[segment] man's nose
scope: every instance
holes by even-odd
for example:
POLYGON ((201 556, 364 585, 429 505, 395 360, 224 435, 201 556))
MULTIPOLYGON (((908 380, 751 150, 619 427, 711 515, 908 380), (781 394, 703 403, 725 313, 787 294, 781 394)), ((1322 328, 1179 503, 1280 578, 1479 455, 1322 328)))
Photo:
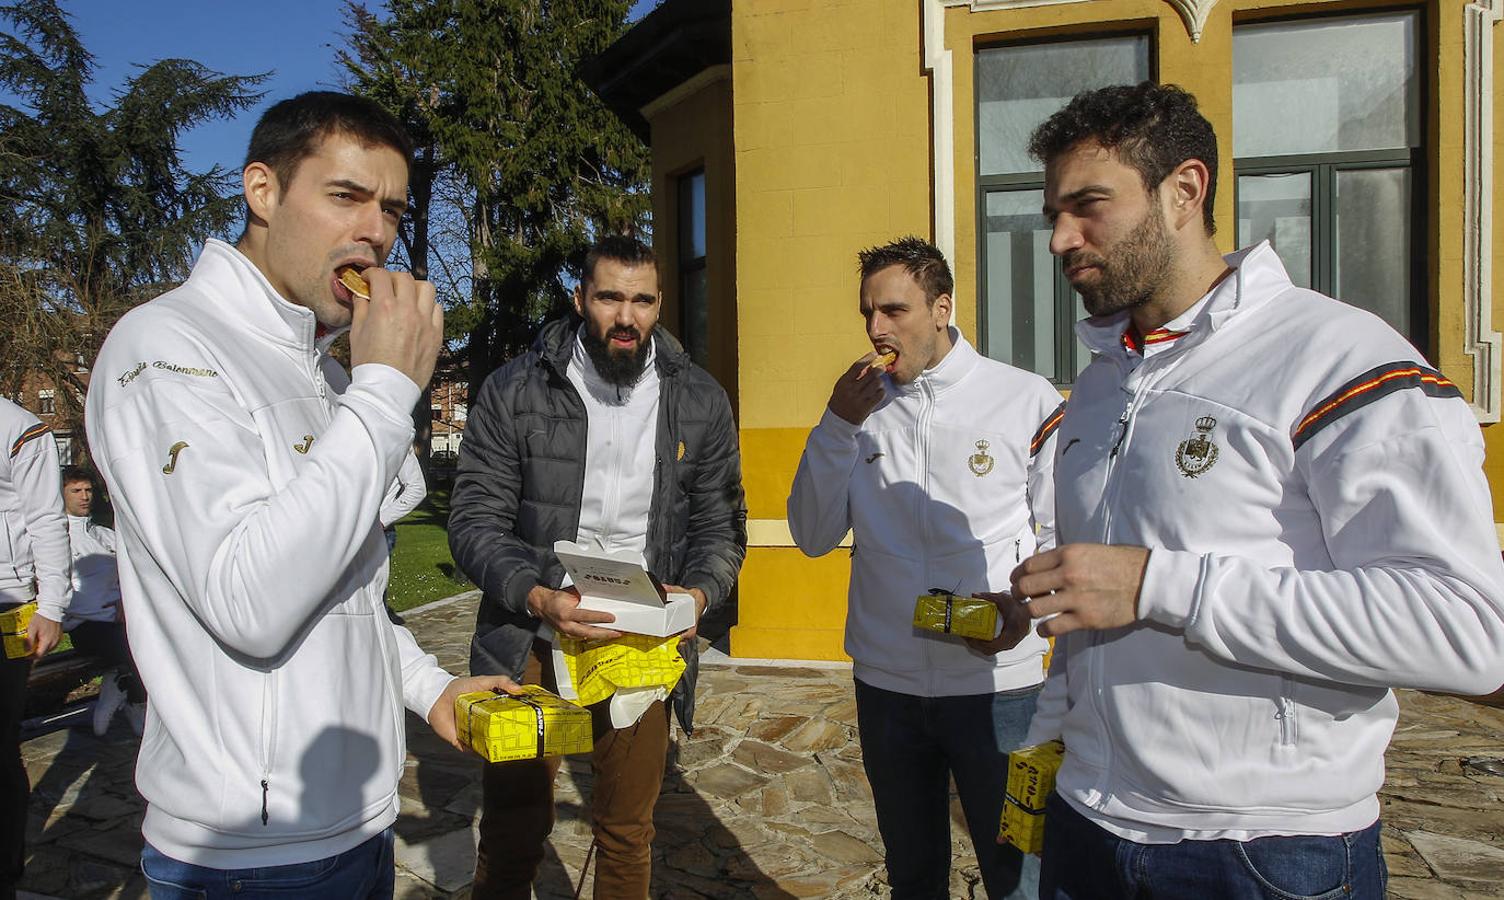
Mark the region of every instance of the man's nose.
POLYGON ((1084 245, 1084 241, 1080 229, 1072 216, 1062 214, 1055 219, 1049 244, 1049 251, 1056 256, 1061 256, 1084 245))

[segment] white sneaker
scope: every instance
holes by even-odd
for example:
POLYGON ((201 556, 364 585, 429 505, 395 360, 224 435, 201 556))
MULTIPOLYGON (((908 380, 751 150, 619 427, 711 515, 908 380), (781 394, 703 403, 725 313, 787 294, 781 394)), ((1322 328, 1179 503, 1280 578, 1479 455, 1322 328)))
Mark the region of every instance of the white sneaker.
POLYGON ((96 736, 102 737, 107 733, 110 723, 114 716, 126 703, 126 695, 118 683, 116 671, 109 671, 102 678, 100 692, 94 708, 92 721, 93 731, 96 736))
POLYGON ((144 701, 139 703, 128 703, 125 708, 126 717, 134 734, 139 738, 143 735, 147 711, 147 703, 144 701))

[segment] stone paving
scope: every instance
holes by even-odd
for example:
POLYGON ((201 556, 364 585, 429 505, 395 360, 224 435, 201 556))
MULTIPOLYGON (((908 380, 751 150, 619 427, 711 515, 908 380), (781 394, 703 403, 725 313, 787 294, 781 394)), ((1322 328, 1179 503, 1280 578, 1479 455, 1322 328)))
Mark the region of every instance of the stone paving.
MULTIPOLYGON (((702 667, 696 734, 679 738, 657 811, 652 895, 656 898, 867 898, 887 895, 869 790, 861 769, 849 668, 730 663, 702 667)), ((1402 717, 1388 759, 1388 782, 1382 796, 1391 895, 1405 899, 1504 897, 1504 777, 1464 763, 1469 757, 1504 757, 1504 712, 1458 699, 1402 692, 1402 717)), ((136 743, 122 722, 103 740, 95 738, 84 723, 28 741, 22 748, 34 786, 26 891, 65 898, 146 897, 137 863, 143 805, 131 782, 136 743)), ((442 743, 417 718, 409 716, 409 759, 401 789, 405 807, 397 823, 398 898, 467 898, 474 859, 473 823, 479 806, 478 762, 442 743)), ((587 810, 591 776, 587 759, 569 759, 557 787, 558 821, 535 893, 546 900, 571 897, 590 841, 587 810)), ((414 632, 453 671, 464 667, 476 597, 466 594, 409 616, 414 632)), ((976 869, 954 804, 952 897, 982 897, 976 869)))

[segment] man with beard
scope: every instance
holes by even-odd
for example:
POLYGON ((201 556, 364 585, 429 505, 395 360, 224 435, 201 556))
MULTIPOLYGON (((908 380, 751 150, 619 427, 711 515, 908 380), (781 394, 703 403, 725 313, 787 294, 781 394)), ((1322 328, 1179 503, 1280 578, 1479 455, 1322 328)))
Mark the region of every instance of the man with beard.
POLYGON ((853 659, 859 734, 894 900, 939 900, 949 895, 950 842, 949 783, 953 776, 989 898, 1034 897, 1038 862, 994 841, 1006 791, 1008 752, 1021 746, 1044 675, 1045 640, 1030 633, 1028 615, 1019 614, 996 640, 960 639, 912 627, 916 598, 936 587, 962 597, 1005 588, 1009 573, 1025 555, 1053 544, 1053 437, 1063 405, 1058 391, 1040 376, 982 357, 951 323, 953 280, 943 253, 923 239, 910 237, 860 252, 860 308, 873 349, 838 378, 825 414, 811 433, 788 500, 789 527, 799 548, 814 557, 834 550, 850 530, 854 543, 844 647, 853 659))
MULTIPOLYGON (((588 250, 573 298, 575 315, 545 324, 533 348, 488 377, 468 418, 449 519, 450 546, 457 563, 484 592, 471 651, 471 671, 504 673, 555 688, 550 640, 557 634, 592 640, 617 638, 612 615, 581 609, 579 594, 561 587, 565 573, 552 548, 559 539, 643 555, 651 572, 695 598, 699 617, 725 603, 745 555, 746 533, 737 433, 725 391, 657 326, 661 305, 656 262, 650 249, 634 239, 611 235, 588 250)), ((609 699, 590 708, 595 719, 592 804, 597 898, 646 898, 649 888, 653 815, 664 769, 670 728, 664 701, 655 701, 627 727, 613 727, 609 699)), ((558 759, 518 761, 485 766, 474 897, 528 899, 554 819, 552 790, 558 759)), ((681 723, 690 730, 697 656, 693 628, 680 645, 689 667, 671 697, 681 723)))
POLYGON ((1479 695, 1504 683, 1504 580, 1477 425, 1458 389, 1376 316, 1293 284, 1268 243, 1221 257, 1212 240, 1218 144, 1191 96, 1176 87, 1145 84, 1082 93, 1034 132, 1030 151, 1046 165, 1045 213, 1053 224, 1051 247, 1092 315, 1077 327, 1093 358, 1078 380, 1060 430, 1057 462, 1057 548, 1026 560, 1013 574, 1014 592, 1058 643, 1029 741, 1063 738, 1066 754, 1047 812, 1040 895, 1045 898, 1340 896, 1382 898, 1386 879, 1377 821, 1384 752, 1398 712, 1391 686, 1479 695))

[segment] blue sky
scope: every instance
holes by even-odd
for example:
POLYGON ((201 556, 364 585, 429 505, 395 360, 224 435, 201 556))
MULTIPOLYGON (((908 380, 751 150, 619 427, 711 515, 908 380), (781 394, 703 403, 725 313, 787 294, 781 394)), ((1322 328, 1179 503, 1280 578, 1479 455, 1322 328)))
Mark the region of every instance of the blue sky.
MULTIPOLYGON (((199 171, 216 164, 237 172, 253 125, 266 105, 309 89, 338 87, 339 74, 330 45, 344 32, 341 0, 251 0, 240 2, 193 0, 62 0, 62 6, 70 13, 86 48, 95 55, 97 67, 91 96, 102 104, 141 65, 165 58, 187 57, 225 74, 274 73, 262 87, 268 94, 261 104, 232 120, 209 123, 183 136, 181 143, 187 165, 199 171)), ((658 0, 636 0, 633 11, 634 19, 657 5, 658 0)), ((367 0, 369 8, 380 8, 380 0, 367 0)))

